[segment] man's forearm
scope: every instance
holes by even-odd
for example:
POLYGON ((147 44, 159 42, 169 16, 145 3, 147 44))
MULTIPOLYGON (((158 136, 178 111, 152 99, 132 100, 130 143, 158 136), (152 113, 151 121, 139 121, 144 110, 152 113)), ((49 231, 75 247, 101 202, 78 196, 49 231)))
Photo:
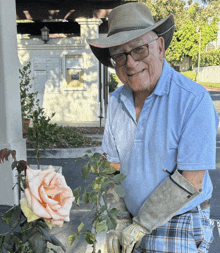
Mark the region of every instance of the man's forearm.
MULTIPOLYGON (((114 167, 117 171, 120 171, 120 163, 110 163, 110 165, 114 167)), ((102 160, 107 160, 107 154, 105 153, 103 153, 102 158, 102 160)))
POLYGON ((193 185, 197 190, 201 190, 202 188, 203 182, 205 171, 206 170, 200 170, 196 171, 182 171, 182 173, 181 173, 183 177, 193 185))

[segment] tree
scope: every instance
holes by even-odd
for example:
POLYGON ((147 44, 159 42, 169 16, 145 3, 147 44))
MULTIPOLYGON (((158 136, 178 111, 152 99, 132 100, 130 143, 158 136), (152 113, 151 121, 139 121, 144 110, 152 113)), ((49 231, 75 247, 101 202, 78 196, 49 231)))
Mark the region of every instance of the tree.
POLYGON ((192 59, 196 58, 199 51, 199 34, 196 30, 197 26, 201 32, 201 50, 204 50, 206 45, 211 41, 215 40, 217 36, 219 20, 218 14, 220 9, 220 0, 210 0, 208 4, 204 6, 200 5, 197 2, 193 3, 192 0, 187 1, 181 0, 142 0, 143 3, 147 5, 150 9, 155 20, 156 21, 160 20, 166 16, 171 13, 174 15, 175 23, 175 30, 174 34, 173 39, 170 46, 166 52, 166 59, 170 62, 174 64, 181 61, 184 57, 188 56, 192 59))

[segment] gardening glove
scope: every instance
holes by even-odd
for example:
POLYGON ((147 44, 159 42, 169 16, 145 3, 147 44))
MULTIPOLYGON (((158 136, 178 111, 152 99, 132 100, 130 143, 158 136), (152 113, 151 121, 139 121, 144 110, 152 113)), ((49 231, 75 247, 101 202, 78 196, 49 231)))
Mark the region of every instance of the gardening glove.
POLYGON ((149 234, 155 229, 163 225, 169 220, 185 206, 203 191, 199 191, 190 183, 176 170, 171 176, 166 178, 149 196, 141 207, 137 216, 133 218, 133 224, 131 225, 122 232, 122 239, 123 253, 131 253, 133 247, 135 243, 139 241, 138 245, 136 245, 137 248, 140 244, 140 241, 144 235, 149 234))
POLYGON ((122 232, 124 229, 125 228, 131 224, 131 221, 125 220, 126 219, 122 220, 117 220, 117 225, 116 230, 111 230, 107 232, 107 252, 110 253, 119 253, 121 252, 120 247, 122 244, 122 232))
POLYGON ((107 204, 107 209, 110 210, 113 208, 117 208, 120 212, 116 219, 117 223, 117 226, 115 230, 111 230, 107 232, 107 252, 110 253, 120 253, 120 249, 122 234, 123 229, 130 225, 132 222, 130 214, 127 209, 124 202, 123 198, 119 197, 117 193, 115 192, 114 188, 110 188, 105 195, 104 193, 103 196, 104 199, 107 204), (112 195, 110 197, 109 193, 110 194, 112 195))
POLYGON ((141 240, 147 233, 147 231, 141 226, 134 222, 122 231, 122 237, 121 241, 122 245, 122 253, 131 253, 133 250, 135 243, 137 242, 139 243, 135 246, 137 247, 140 245, 141 241, 141 240))

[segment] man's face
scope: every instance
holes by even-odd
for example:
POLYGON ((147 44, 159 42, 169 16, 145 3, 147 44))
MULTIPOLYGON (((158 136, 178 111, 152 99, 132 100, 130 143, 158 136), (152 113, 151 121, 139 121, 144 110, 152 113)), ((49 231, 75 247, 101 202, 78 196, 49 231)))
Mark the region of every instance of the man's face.
MULTIPOLYGON (((139 61, 135 61, 131 56, 132 55, 127 55, 127 61, 126 65, 122 66, 117 66, 115 69, 118 76, 124 85, 128 86, 135 92, 141 92, 143 91, 151 93, 155 87, 162 72, 163 62, 165 55, 164 42, 163 38, 158 38, 156 41, 149 45, 149 55, 145 58, 139 61)), ((140 37, 122 45, 114 47, 109 49, 111 56, 116 54, 128 52, 137 47, 148 43, 157 38, 156 34, 154 32, 150 32, 140 37)))

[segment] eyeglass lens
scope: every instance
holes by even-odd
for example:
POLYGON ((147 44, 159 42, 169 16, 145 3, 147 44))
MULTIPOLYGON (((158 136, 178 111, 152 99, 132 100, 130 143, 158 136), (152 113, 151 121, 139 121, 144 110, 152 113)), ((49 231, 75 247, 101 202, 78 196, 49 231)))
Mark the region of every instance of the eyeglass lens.
POLYGON ((147 57, 149 53, 148 46, 149 45, 143 45, 133 49, 133 50, 127 53, 120 54, 112 56, 111 59, 113 60, 112 63, 116 66, 122 66, 126 64, 127 60, 127 55, 131 55, 133 59, 137 61, 137 60, 141 60, 147 57))

